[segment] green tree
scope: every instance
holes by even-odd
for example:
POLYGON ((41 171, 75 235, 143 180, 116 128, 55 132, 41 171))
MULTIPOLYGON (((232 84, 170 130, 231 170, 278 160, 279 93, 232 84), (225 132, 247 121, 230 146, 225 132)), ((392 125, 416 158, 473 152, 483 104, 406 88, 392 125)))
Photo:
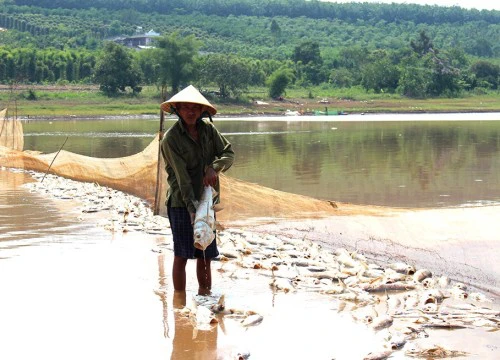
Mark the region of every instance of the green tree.
POLYGON ((206 83, 213 83, 217 84, 220 93, 222 97, 227 97, 231 94, 236 97, 240 95, 241 91, 246 89, 248 87, 251 77, 251 68, 249 64, 242 59, 233 55, 211 54, 203 58, 200 70, 200 80, 206 83))
POLYGON ((392 64, 388 58, 381 58, 370 63, 364 66, 362 70, 362 86, 367 90, 373 89, 376 93, 385 92, 394 92, 398 86, 399 72, 396 66, 392 64))
POLYGON ((155 53, 156 49, 148 49, 139 51, 134 54, 137 61, 141 69, 143 75, 143 79, 146 84, 156 84, 160 76, 160 65, 155 57, 155 53))
POLYGON ((475 77, 476 81, 476 86, 484 87, 488 88, 497 89, 499 84, 500 76, 500 66, 491 63, 487 61, 476 61, 471 67, 471 71, 475 77))
POLYGON ((325 81, 327 77, 323 70, 323 60, 320 53, 319 44, 314 41, 304 41, 295 47, 292 59, 296 64, 296 73, 299 80, 303 85, 315 84, 316 85, 323 81, 325 81))
POLYGON ((421 30, 419 34, 419 38, 416 40, 412 40, 410 41, 410 45, 413 51, 418 54, 418 55, 423 56, 433 50, 436 52, 433 45, 432 41, 428 35, 426 34, 425 30, 421 30))
POLYGON ((270 26, 270 30, 272 35, 274 39, 275 44, 278 44, 282 33, 281 28, 275 19, 273 19, 270 26))
POLYGON ((293 79, 293 75, 289 69, 280 69, 272 73, 268 80, 269 88, 269 94, 271 98, 277 98, 283 95, 287 86, 288 86, 293 79))
POLYGON ((493 57, 494 55, 493 47, 491 43, 486 39, 482 38, 478 39, 475 39, 475 43, 473 44, 471 49, 470 49, 472 54, 482 57, 493 57))
POLYGON ((444 56, 438 56, 431 51, 426 57, 426 61, 427 67, 431 69, 432 79, 428 89, 428 93, 433 96, 439 96, 443 95, 448 96, 456 96, 462 89, 460 83, 461 73, 460 69, 452 66, 450 59, 444 56))
POLYGON ((427 90, 431 81, 431 71, 422 65, 422 61, 414 55, 404 60, 400 65, 400 74, 398 90, 402 95, 412 98, 425 98, 427 95, 427 90))
POLYGON ((292 56, 292 60, 297 63, 300 62, 305 65, 311 63, 315 65, 321 65, 323 62, 320 52, 319 45, 317 42, 308 40, 301 43, 294 48, 294 52, 292 56))
POLYGON ((97 59, 95 70, 94 79, 100 86, 100 90, 109 96, 115 94, 119 91, 125 92, 127 87, 131 87, 134 93, 139 93, 142 89, 139 85, 141 80, 141 76, 139 68, 133 61, 132 57, 129 53, 126 48, 113 42, 107 42, 102 53, 97 59))
POLYGON ((350 70, 349 70, 345 68, 339 68, 331 71, 329 78, 329 82, 335 87, 342 88, 346 88, 352 86, 354 83, 354 78, 350 70))
POLYGON ((158 47, 157 52, 159 67, 159 84, 163 89, 169 83, 173 93, 177 93, 182 85, 195 78, 195 57, 201 44, 193 35, 183 37, 176 33, 172 33, 171 35, 162 37, 158 40, 158 47))

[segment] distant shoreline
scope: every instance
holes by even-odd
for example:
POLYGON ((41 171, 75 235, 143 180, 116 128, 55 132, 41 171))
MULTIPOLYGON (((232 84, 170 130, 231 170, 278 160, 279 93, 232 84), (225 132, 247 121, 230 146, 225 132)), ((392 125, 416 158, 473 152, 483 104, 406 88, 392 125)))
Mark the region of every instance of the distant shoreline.
MULTIPOLYGON (((359 92, 353 95, 332 92, 320 88, 312 90, 315 95, 309 95, 302 89, 290 89, 289 93, 281 100, 271 99, 263 89, 249 89, 239 100, 208 97, 209 101, 217 108, 218 112, 215 118, 237 117, 274 116, 292 115, 296 113, 310 116, 327 111, 331 117, 362 114, 417 114, 440 113, 481 113, 500 112, 500 97, 498 92, 480 95, 468 94, 454 98, 430 98, 420 99, 403 97, 397 94, 378 94, 359 92)), ((0 108, 9 107, 9 116, 25 119, 86 119, 124 117, 147 117, 159 118, 161 100, 157 89, 153 87, 145 87, 139 95, 124 94, 114 97, 106 97, 94 86, 83 86, 71 85, 65 86, 35 85, 16 88, 15 101, 9 87, 0 85, 0 108), (28 95, 27 90, 33 90, 28 95)))
MULTIPOLYGON (((458 115, 459 119, 447 119, 450 120, 476 120, 474 119, 464 119, 463 115, 473 114, 484 115, 486 117, 478 120, 487 120, 500 121, 500 111, 447 111, 435 112, 427 111, 421 112, 378 112, 356 113, 337 115, 320 115, 306 114, 294 116, 289 116, 273 112, 240 114, 242 113, 224 113, 213 117, 214 121, 221 120, 225 121, 230 120, 238 120, 253 119, 263 121, 293 121, 295 120, 312 121, 316 119, 324 121, 360 121, 375 120, 369 118, 374 116, 381 117, 386 116, 391 120, 399 120, 393 118, 401 115, 401 121, 408 120, 432 120, 430 119, 423 119, 432 115, 438 115, 447 118, 451 115, 458 115)), ((85 120, 105 120, 128 119, 143 119, 150 120, 159 119, 159 115, 145 114, 130 114, 128 115, 90 115, 56 116, 43 115, 27 116, 19 116, 17 119, 21 121, 52 121, 85 120)), ((165 120, 176 120, 177 118, 169 115, 165 120)), ((389 121, 386 119, 379 119, 385 121, 389 121)), ((440 121, 445 119, 436 119, 440 121)))

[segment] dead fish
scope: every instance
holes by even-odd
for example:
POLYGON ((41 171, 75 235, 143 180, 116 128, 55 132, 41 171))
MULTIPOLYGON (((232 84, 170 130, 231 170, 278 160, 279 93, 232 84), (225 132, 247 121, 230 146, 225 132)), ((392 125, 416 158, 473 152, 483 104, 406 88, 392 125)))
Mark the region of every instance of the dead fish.
MULTIPOLYGON (((364 283, 370 283, 374 281, 374 279, 372 278, 365 277, 359 273, 357 275, 348 277, 344 281, 346 285, 351 286, 357 286, 357 284, 364 283)), ((378 279, 381 280, 383 279, 378 279)))
POLYGON ((426 303, 421 305, 420 308, 423 312, 428 313, 437 313, 438 309, 438 304, 430 302, 431 303, 426 303))
POLYGON ((383 277, 385 273, 383 269, 375 269, 369 268, 365 270, 364 270, 362 275, 369 278, 379 278, 383 277))
POLYGON ((443 293, 438 289, 430 289, 426 291, 421 295, 421 303, 424 304, 433 303, 438 304, 442 303, 445 297, 443 293))
POLYGON ((349 276, 359 276, 363 273, 365 269, 363 267, 359 266, 349 267, 342 264, 340 267, 340 269, 341 273, 346 275, 349 276))
POLYGON ((308 259, 297 259, 299 260, 294 260, 290 262, 290 265, 300 267, 308 267, 313 266, 317 264, 317 262, 314 262, 308 259))
POLYGON ((196 329, 201 330, 209 330, 213 327, 211 325, 217 322, 217 320, 211 310, 204 306, 198 306, 196 310, 196 329))
POLYGON ((448 307, 452 309, 458 310, 466 312, 467 311, 474 311, 478 309, 476 305, 465 303, 460 303, 458 304, 449 304, 448 307))
POLYGON ((307 270, 311 272, 322 272, 326 271, 326 267, 320 266, 311 266, 307 267, 307 270))
POLYGON ((406 327, 402 332, 405 336, 405 337, 410 339, 421 338, 428 338, 429 336, 425 331, 423 328, 416 328, 408 326, 406 326, 406 327))
POLYGON ((458 282, 453 285, 454 288, 459 289, 465 291, 467 290, 467 285, 466 285, 462 283, 458 282))
POLYGON ((247 317, 243 320, 242 319, 241 324, 243 327, 247 327, 259 325, 263 320, 263 316, 262 316, 258 314, 254 314, 247 317))
POLYGON ((423 282, 421 281, 427 278, 431 278, 432 276, 432 272, 426 269, 418 269, 413 275, 413 279, 418 282, 423 282))
POLYGON ((494 310, 489 308, 483 307, 477 308, 473 309, 473 313, 483 315, 487 315, 485 316, 500 318, 500 311, 498 310, 494 310))
POLYGON ((392 296, 387 295, 387 300, 386 298, 387 306, 387 313, 396 314, 394 313, 399 313, 402 307, 402 303, 400 298, 396 296, 392 295, 392 296))
POLYGON ((194 240, 194 245, 197 249, 204 250, 210 245, 215 238, 214 229, 215 231, 215 213, 213 205, 213 197, 214 193, 211 186, 205 186, 203 193, 197 207, 193 226, 194 240))
POLYGON ((288 251, 296 251, 296 246, 292 244, 283 243, 282 245, 278 246, 277 250, 280 251, 284 251, 288 253, 288 251))
POLYGON ((364 357, 363 360, 382 360, 386 359, 390 357, 393 351, 389 350, 381 350, 383 351, 375 352, 371 352, 364 357))
POLYGON ((360 306, 364 306, 370 304, 375 304, 380 302, 380 301, 379 297, 366 293, 345 292, 345 293, 337 295, 334 295, 337 299, 354 302, 360 306))
POLYGON ((337 271, 332 271, 328 270, 328 271, 313 273, 315 272, 310 272, 305 276, 317 279, 330 279, 334 281, 336 281, 339 279, 345 279, 350 276, 346 275, 348 274, 343 274, 337 271))
POLYGON ((355 260, 361 261, 362 262, 367 263, 367 261, 366 257, 362 254, 355 251, 351 253, 351 257, 355 260))
POLYGON ((293 285, 289 279, 279 278, 273 278, 270 283, 271 287, 276 290, 280 290, 286 293, 295 290, 295 289, 293 285))
POLYGON ((378 314, 374 307, 370 306, 366 307, 364 307, 351 311, 351 315, 354 320, 358 322, 361 322, 368 325, 368 324, 372 324, 374 319, 378 317, 378 314))
POLYGON ((337 284, 333 284, 325 286, 322 289, 321 287, 320 293, 325 294, 335 295, 344 293, 346 289, 346 288, 345 284, 339 284, 341 283, 337 284))
POLYGON ((401 291, 414 290, 416 286, 414 284, 399 282, 395 282, 393 283, 386 283, 364 284, 360 284, 360 288, 366 291, 371 292, 397 291, 401 291))
POLYGON ((217 322, 217 320, 214 315, 210 310, 210 309, 202 305, 198 305, 195 299, 193 298, 188 305, 183 308, 178 310, 178 313, 182 314, 188 317, 190 321, 193 325, 193 339, 196 338, 198 330, 210 330, 213 324, 217 322))
POLYGON ((389 268, 385 270, 384 278, 384 282, 386 283, 403 282, 407 280, 407 275, 402 273, 398 272, 395 270, 389 268))
POLYGON ((423 329, 424 328, 445 329, 450 330, 459 329, 463 329, 468 328, 467 326, 462 323, 454 322, 455 323, 449 322, 444 322, 440 323, 436 322, 433 322, 429 323, 422 324, 423 329))
POLYGON ((395 333, 397 334, 391 334, 391 337, 389 341, 391 349, 393 350, 397 350, 402 348, 406 343, 407 342, 406 337, 404 334, 400 333, 395 333))
POLYGON ((414 275, 416 270, 414 266, 402 262, 398 262, 396 263, 392 263, 388 265, 388 268, 392 269, 397 272, 406 275, 414 275))
POLYGON ((375 318, 371 324, 371 326, 375 331, 390 327, 393 323, 393 319, 391 316, 387 315, 383 315, 375 318))
POLYGON ((419 298, 417 294, 415 293, 410 293, 405 295, 404 296, 404 308, 407 309, 414 309, 417 307, 418 307, 419 302, 419 298))
POLYGON ((499 324, 498 321, 499 320, 495 321, 488 319, 478 319, 474 321, 473 322, 472 324, 477 327, 488 327, 496 329, 498 329, 499 324))
POLYGON ((224 310, 225 308, 225 294, 221 295, 217 303, 212 305, 210 308, 211 311, 215 313, 218 313, 224 310))
POLYGON ((303 252, 302 252, 298 250, 287 250, 286 253, 290 258, 295 258, 293 259, 300 258, 303 256, 303 252))
POLYGON ((456 299, 467 299, 468 297, 468 293, 462 289, 461 289, 457 287, 453 287, 449 289, 448 292, 450 296, 456 299))
POLYGON ((406 351, 405 354, 406 355, 413 357, 431 359, 441 358, 458 357, 467 356, 468 353, 461 351, 452 350, 448 350, 442 347, 438 346, 434 346, 433 348, 423 349, 414 348, 406 351))
POLYGON ((429 277, 427 278, 426 278, 421 281, 421 285, 425 288, 428 289, 434 288, 436 286, 437 282, 434 278, 430 277, 429 277))
POLYGON ((343 248, 340 248, 335 251, 336 259, 339 263, 343 264, 346 266, 351 267, 355 267, 359 266, 361 262, 354 259, 352 257, 347 250, 343 248))
POLYGON ((344 301, 339 301, 337 307, 337 311, 338 313, 344 311, 345 307, 346 309, 347 303, 344 301))
POLYGON ((249 359, 251 354, 249 353, 251 352, 246 352, 242 353, 240 351, 239 354, 238 352, 234 358, 236 360, 245 360, 249 359))

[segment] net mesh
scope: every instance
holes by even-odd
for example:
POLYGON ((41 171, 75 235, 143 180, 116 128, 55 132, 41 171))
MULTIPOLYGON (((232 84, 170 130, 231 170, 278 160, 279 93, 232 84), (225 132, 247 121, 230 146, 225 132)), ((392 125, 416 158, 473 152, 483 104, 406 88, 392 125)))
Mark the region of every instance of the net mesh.
MULTIPOLYGON (((165 202, 167 186, 165 166, 159 152, 160 133, 143 151, 130 156, 119 158, 97 158, 85 156, 63 150, 53 153, 43 154, 32 151, 22 151, 22 126, 9 124, 2 118, 0 125, 4 133, 0 147, 0 166, 19 168, 53 174, 83 182, 92 182, 119 190, 139 197, 149 202, 157 214, 166 216, 165 202)), ((287 193, 240 180, 221 174, 221 201, 224 211, 217 214, 218 221, 227 221, 251 218, 288 218, 317 217, 339 212, 345 214, 350 213, 349 208, 344 206, 341 211, 331 202, 315 199, 305 196, 287 193)))
POLYGON ((15 118, 9 119, 7 115, 7 109, 3 109, 5 110, 0 111, 0 146, 2 146, 20 151, 23 151, 24 141, 23 130, 22 123, 15 118))

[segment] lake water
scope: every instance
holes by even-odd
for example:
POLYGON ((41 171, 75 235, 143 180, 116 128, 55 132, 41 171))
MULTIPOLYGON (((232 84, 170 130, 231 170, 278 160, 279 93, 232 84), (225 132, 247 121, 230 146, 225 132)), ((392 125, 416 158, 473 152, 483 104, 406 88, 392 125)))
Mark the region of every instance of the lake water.
MULTIPOLYGON (((236 358, 228 355, 241 350, 250 350, 253 358, 307 358, 312 350, 303 344, 315 343, 314 354, 317 359, 344 359, 361 358, 379 342, 366 327, 351 323, 350 316, 339 314, 332 300, 309 293, 294 295, 273 293, 268 285, 268 278, 236 279, 214 269, 216 288, 224 293, 228 304, 258 311, 266 319, 258 327, 246 329, 229 320, 193 344, 193 326, 173 310, 175 300, 169 273, 172 266, 171 251, 157 252, 157 246, 166 242, 165 237, 134 233, 116 234, 97 226, 91 214, 84 215, 72 201, 55 201, 20 186, 32 178, 25 173, 0 169, 0 288, 3 294, 0 298, 0 358, 13 360, 30 358, 71 359, 107 358, 188 359, 206 356, 207 349, 217 350, 219 359, 236 358), (353 348, 352 339, 360 339, 353 348)), ((483 202, 500 202, 500 117, 487 118, 475 114, 472 119, 399 119, 389 116, 309 118, 215 119, 216 124, 233 144, 238 159, 228 175, 282 190, 341 201, 398 206, 441 206, 483 202)), ((157 119, 136 119, 40 121, 24 121, 25 149, 56 152, 66 140, 64 150, 97 157, 117 157, 139 152, 151 142, 158 127, 157 119)), ((498 333, 477 329, 467 333, 467 350, 481 359, 498 359, 498 333)), ((463 333, 430 329, 429 345, 439 344, 448 349, 464 349, 463 333)), ((188 294, 196 293, 195 262, 190 262, 188 269, 188 294)), ((476 254, 461 249, 457 261, 468 263, 476 254)), ((453 239, 456 232, 438 227, 435 236, 453 239)), ((477 258, 494 261, 493 247, 487 247, 477 258)), ((394 359, 406 358, 401 350, 393 355, 394 359)), ((436 229, 429 220, 425 230, 436 229)), ((485 208, 451 210, 467 211, 485 208)))
MULTIPOLYGON (((215 124, 233 145, 237 160, 227 175, 280 190, 334 201, 402 207, 435 207, 495 203, 500 202, 500 113, 477 114, 361 115, 316 117, 215 118, 215 124)), ((56 152, 68 137, 64 150, 94 157, 119 157, 139 152, 151 142, 159 127, 159 120, 154 118, 123 119, 38 121, 24 121, 25 149, 56 152)), ((166 128, 174 123, 175 119, 167 119, 166 128)))

